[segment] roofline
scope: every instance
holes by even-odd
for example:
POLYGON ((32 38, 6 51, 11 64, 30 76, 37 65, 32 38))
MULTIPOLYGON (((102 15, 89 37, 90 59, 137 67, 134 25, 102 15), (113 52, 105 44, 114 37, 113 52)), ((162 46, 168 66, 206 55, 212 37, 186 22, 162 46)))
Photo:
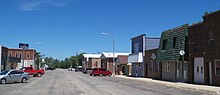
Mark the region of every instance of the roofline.
POLYGON ((145 34, 141 34, 141 35, 131 38, 131 40, 134 39, 145 36, 146 38, 146 35, 145 34))
POLYGON ((218 11, 208 13, 208 14, 203 15, 203 17, 205 17, 213 15, 220 12, 220 10, 216 10, 218 11))
POLYGON ((182 27, 187 25, 189 28, 189 24, 187 23, 185 24, 171 28, 162 32, 162 33, 176 29, 181 28, 182 28, 182 27))

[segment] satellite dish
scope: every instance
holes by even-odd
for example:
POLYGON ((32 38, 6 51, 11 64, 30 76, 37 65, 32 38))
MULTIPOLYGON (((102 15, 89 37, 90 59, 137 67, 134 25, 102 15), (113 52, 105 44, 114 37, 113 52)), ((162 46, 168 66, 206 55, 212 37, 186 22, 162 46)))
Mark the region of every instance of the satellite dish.
POLYGON ((180 55, 185 55, 185 51, 184 50, 180 50, 179 54, 180 52, 180 55))

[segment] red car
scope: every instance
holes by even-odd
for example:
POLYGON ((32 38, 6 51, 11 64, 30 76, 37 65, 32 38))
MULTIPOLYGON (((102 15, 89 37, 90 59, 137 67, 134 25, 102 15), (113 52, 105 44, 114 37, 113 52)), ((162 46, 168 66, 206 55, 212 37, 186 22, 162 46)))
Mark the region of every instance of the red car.
POLYGON ((98 76, 96 75, 103 76, 111 76, 112 74, 110 71, 102 68, 94 68, 92 71, 92 73, 90 73, 90 76, 98 76))
POLYGON ((24 72, 26 72, 30 75, 33 75, 33 77, 37 77, 36 76, 40 77, 45 73, 44 70, 36 70, 32 68, 34 67, 24 67, 20 69, 24 72))

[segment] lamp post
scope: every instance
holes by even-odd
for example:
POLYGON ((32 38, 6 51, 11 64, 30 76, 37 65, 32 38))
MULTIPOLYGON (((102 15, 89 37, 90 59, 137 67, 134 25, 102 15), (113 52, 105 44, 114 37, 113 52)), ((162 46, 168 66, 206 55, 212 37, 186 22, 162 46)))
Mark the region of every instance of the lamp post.
POLYGON ((101 33, 102 35, 106 35, 110 36, 112 40, 113 50, 113 72, 112 72, 114 76, 115 74, 116 69, 115 58, 115 45, 113 36, 108 33, 101 33))

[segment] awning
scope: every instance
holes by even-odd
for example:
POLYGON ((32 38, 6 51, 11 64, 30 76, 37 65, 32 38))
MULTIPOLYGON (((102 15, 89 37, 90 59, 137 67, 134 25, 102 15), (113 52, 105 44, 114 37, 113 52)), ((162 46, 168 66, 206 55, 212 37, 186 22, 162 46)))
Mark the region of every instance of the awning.
POLYGON ((143 54, 141 53, 138 53, 134 54, 130 54, 128 58, 128 63, 142 63, 143 61, 143 54))
POLYGON ((128 63, 127 65, 132 65, 132 63, 128 63))

